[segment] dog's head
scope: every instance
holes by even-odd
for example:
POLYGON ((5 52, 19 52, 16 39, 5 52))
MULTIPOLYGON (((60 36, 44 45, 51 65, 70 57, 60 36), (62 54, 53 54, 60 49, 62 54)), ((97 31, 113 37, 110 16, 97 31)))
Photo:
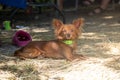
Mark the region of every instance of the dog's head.
POLYGON ((79 18, 75 20, 72 20, 74 21, 70 24, 64 24, 61 20, 55 19, 53 21, 53 25, 55 29, 55 34, 57 39, 62 40, 73 40, 78 38, 79 33, 81 33, 81 27, 83 23, 83 18, 79 18))

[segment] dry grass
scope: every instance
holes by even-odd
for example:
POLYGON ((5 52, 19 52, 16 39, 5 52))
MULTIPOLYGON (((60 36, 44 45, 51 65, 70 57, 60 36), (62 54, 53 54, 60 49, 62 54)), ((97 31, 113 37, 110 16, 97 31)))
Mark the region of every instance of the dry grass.
MULTIPOLYGON (((110 14, 105 14, 101 16, 97 16, 89 17, 84 16, 86 21, 85 23, 86 23, 83 28, 83 33, 79 40, 78 41, 78 46, 79 44, 77 51, 78 54, 83 54, 89 57, 89 59, 82 61, 77 61, 69 62, 65 60, 42 59, 34 59, 20 60, 14 57, 12 57, 13 52, 18 48, 12 45, 11 44, 11 36, 16 31, 2 31, 2 35, 0 37, 1 37, 4 44, 3 45, 0 49, 0 80, 120 80, 120 33, 119 34, 120 27, 120 23, 118 22, 119 18, 119 13, 112 13, 110 14), (99 22, 98 20, 99 17, 99 22)), ((46 40, 53 39, 53 30, 50 26, 37 28, 33 26, 33 27, 25 29, 23 30, 26 30, 30 32, 33 38, 33 40, 46 40)))

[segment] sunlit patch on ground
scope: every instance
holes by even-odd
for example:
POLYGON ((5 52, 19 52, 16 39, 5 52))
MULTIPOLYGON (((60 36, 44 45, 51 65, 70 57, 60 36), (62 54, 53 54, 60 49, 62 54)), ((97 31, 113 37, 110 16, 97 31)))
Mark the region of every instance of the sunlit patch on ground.
MULTIPOLYGON (((110 12, 112 13, 105 13, 105 17, 104 15, 99 16, 92 16, 92 20, 90 16, 83 15, 82 17, 86 18, 85 19, 85 23, 83 27, 83 32, 82 36, 79 37, 78 42, 77 54, 82 54, 89 58, 87 60, 70 62, 63 59, 64 60, 44 59, 34 59, 20 60, 12 56, 15 50, 19 48, 11 44, 11 40, 13 35, 18 29, 17 29, 10 31, 2 31, 0 35, 3 44, 0 48, 0 80, 120 80, 120 22, 119 13, 114 13, 110 12)), ((54 39, 54 35, 53 29, 50 25, 48 26, 42 26, 38 27, 29 25, 29 28, 22 28, 22 30, 28 31, 31 35, 33 40, 49 40, 54 39)), ((78 13, 79 14, 75 13, 74 12, 75 15, 72 13, 67 13, 66 17, 68 21, 69 22, 73 20, 73 18, 80 16, 80 18, 82 14, 78 13), (72 17, 71 14, 73 15, 72 17)))

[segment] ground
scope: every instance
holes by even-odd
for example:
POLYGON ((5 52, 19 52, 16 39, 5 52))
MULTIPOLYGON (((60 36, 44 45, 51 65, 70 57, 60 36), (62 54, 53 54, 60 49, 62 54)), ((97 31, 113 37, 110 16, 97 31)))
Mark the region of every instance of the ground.
POLYGON ((15 25, 24 26, 24 27, 19 29, 15 29, 8 31, 2 30, 0 36, 1 39, 3 44, 0 48, 0 80, 120 80, 120 16, 120 12, 119 7, 114 8, 116 9, 109 10, 101 14, 96 15, 92 16, 88 16, 87 13, 88 9, 81 8, 77 11, 75 12, 76 11, 65 12, 66 20, 67 24, 68 23, 72 22, 72 20, 77 18, 80 17, 84 18, 85 20, 82 31, 82 36, 79 37, 78 41, 78 45, 77 54, 82 54, 88 57, 88 59, 87 60, 77 61, 70 62, 65 60, 43 59, 34 59, 20 60, 12 56, 14 51, 19 48, 11 44, 12 37, 15 32, 16 31, 21 29, 26 31, 30 33, 34 41, 35 40, 47 40, 54 39, 53 30, 52 26, 49 23, 51 22, 49 16, 46 18, 43 17, 45 16, 37 15, 34 20, 30 20, 30 22, 29 23, 29 19, 21 21, 16 21, 15 25))

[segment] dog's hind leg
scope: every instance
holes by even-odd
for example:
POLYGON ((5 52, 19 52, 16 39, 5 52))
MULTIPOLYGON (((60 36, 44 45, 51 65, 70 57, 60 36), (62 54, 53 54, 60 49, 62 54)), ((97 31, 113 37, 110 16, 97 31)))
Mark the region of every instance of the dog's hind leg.
POLYGON ((34 58, 38 57, 41 53, 37 48, 30 47, 32 48, 28 47, 30 48, 22 48, 16 51, 15 50, 14 56, 16 56, 22 59, 29 58, 34 58))

